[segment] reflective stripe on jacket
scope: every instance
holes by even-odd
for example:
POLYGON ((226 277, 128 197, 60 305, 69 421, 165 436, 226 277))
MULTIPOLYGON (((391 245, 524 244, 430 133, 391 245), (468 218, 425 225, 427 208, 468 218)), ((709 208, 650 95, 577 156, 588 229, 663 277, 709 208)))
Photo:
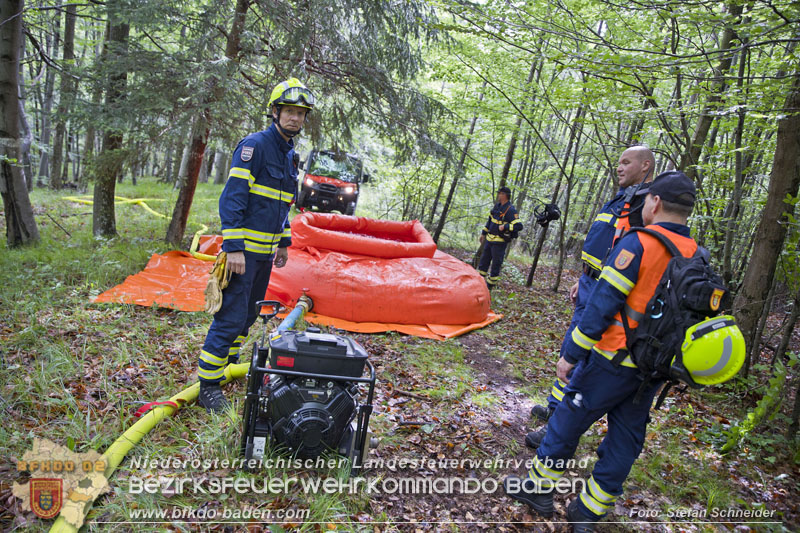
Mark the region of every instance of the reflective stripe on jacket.
POLYGON ((624 204, 625 189, 621 189, 614 197, 602 207, 592 223, 583 244, 581 259, 590 267, 598 271, 602 269, 602 265, 612 246, 616 229, 617 218, 614 213, 619 213, 624 204))
MULTIPOLYGON (((592 349, 611 359, 616 351, 627 346, 621 313, 625 311, 630 327, 636 327, 653 295, 671 256, 657 238, 639 232, 623 236, 613 251, 604 267, 579 324, 565 343, 562 355, 568 361, 573 364, 587 356, 592 349)), ((661 223, 647 227, 667 236, 684 256, 692 256, 697 248, 697 243, 690 237, 688 226, 671 223, 661 223)), ((628 358, 622 365, 635 366, 628 358)))
POLYGON ((219 209, 223 238, 223 250, 229 253, 239 251, 268 255, 273 254, 277 247, 291 246, 291 232, 288 218, 289 210, 297 189, 297 170, 295 166, 293 142, 282 139, 274 124, 266 130, 248 135, 239 144, 234 152, 228 178, 219 201, 219 209))
POLYGON ((511 202, 502 205, 497 202, 492 209, 482 232, 487 238, 488 242, 507 242, 517 237, 519 232, 523 227, 522 223, 519 219, 515 208, 511 202), (501 225, 509 226, 501 232, 498 227, 501 225))

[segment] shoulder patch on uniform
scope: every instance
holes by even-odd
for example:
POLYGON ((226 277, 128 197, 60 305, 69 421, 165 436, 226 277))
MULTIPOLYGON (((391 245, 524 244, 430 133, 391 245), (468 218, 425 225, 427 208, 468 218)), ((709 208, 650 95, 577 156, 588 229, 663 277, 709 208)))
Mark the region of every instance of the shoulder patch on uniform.
POLYGON ((519 217, 518 213, 515 213, 514 216, 515 219, 518 219, 519 217))
POLYGON ((623 249, 618 255, 614 263, 614 267, 618 270, 622 270, 628 267, 632 262, 635 257, 635 254, 629 250, 623 249))
POLYGON ((242 149, 241 153, 241 157, 242 161, 248 161, 252 158, 254 151, 254 147, 250 146, 244 146, 242 149))

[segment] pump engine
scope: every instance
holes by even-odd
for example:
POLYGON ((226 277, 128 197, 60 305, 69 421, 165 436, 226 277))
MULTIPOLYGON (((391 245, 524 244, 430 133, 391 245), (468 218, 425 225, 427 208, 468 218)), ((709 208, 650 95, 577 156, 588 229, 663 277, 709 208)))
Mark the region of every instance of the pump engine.
POLYGON ((268 344, 256 343, 248 375, 247 394, 243 419, 244 426, 241 445, 241 450, 246 460, 263 458, 267 443, 271 441, 283 446, 289 452, 300 458, 315 458, 329 450, 351 458, 353 470, 358 469, 367 450, 367 429, 374 394, 375 372, 363 347, 350 337, 321 333, 317 327, 301 332, 286 330, 271 333, 268 344), (365 367, 369 370, 369 377, 362 377, 365 367), (362 388, 367 388, 365 401, 360 401, 364 396, 362 388))

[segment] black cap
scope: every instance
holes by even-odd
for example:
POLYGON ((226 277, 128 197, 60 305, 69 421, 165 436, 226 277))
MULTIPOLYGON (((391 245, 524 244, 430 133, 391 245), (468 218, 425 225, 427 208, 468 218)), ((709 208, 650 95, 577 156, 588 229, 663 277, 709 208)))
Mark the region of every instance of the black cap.
POLYGON ((498 192, 506 194, 510 199, 511 196, 511 192, 510 188, 504 186, 498 189, 498 192))
POLYGON ((694 182, 681 171, 667 171, 658 175, 648 188, 643 188, 635 194, 638 195, 652 194, 654 196, 659 196, 662 200, 690 207, 694 205, 696 196, 696 188, 694 182), (687 198, 687 194, 691 196, 691 199, 687 198))

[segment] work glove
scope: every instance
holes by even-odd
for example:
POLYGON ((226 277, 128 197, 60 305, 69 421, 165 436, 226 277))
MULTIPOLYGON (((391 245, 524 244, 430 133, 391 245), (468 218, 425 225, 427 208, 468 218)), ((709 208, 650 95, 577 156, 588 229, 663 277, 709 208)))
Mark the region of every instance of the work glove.
POLYGON ((205 311, 213 316, 221 308, 222 302, 222 290, 227 287, 230 279, 230 272, 227 271, 226 266, 227 255, 224 251, 219 253, 210 274, 208 282, 204 293, 206 306, 205 311))

